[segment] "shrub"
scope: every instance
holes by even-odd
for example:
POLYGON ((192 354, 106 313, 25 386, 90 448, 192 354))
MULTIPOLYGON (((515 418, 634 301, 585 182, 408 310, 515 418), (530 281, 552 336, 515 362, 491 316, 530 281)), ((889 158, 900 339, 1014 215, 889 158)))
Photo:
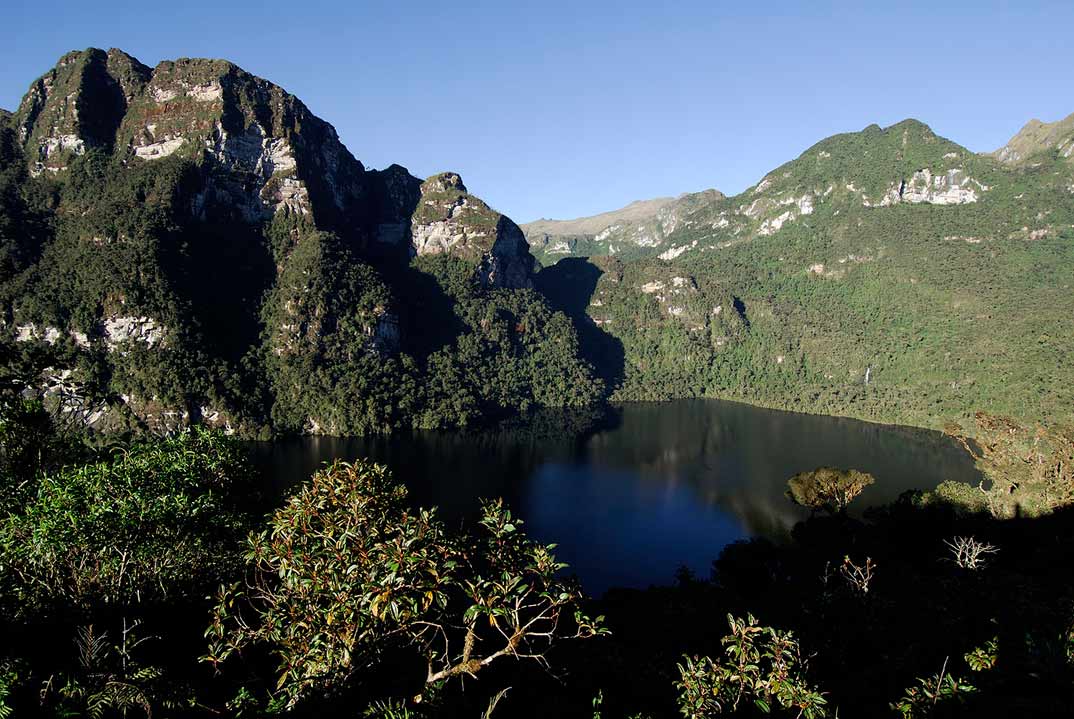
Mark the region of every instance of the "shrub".
POLYGON ((985 509, 996 518, 1007 518, 1019 515, 1035 516, 1049 513, 1074 502, 1074 429, 1043 426, 1027 427, 1009 418, 978 411, 975 416, 975 434, 972 438, 960 425, 951 424, 944 431, 961 444, 972 457, 989 484, 979 483, 976 494, 967 484, 938 487, 938 495, 971 511, 985 509))
POLYGON ((111 460, 67 468, 42 476, 30 503, 0 521, 0 575, 15 584, 23 609, 41 601, 68 602, 76 605, 123 604, 199 591, 235 560, 241 516, 229 503, 228 494, 247 472, 243 455, 232 441, 218 434, 198 429, 166 439, 152 440, 118 452, 111 460))
POLYGON ((680 679, 676 684, 679 694, 680 713, 689 719, 700 719, 737 711, 742 703, 751 703, 763 713, 771 713, 774 706, 793 711, 799 716, 809 719, 826 716, 826 701, 821 693, 804 678, 804 664, 797 641, 791 633, 760 625, 751 614, 744 620, 728 615, 730 633, 721 640, 726 656, 720 659, 684 656, 679 667, 680 679))
POLYGON ((211 645, 206 660, 216 665, 250 644, 267 645, 280 661, 275 704, 290 707, 315 691, 343 687, 358 671, 374 665, 386 649, 403 646, 414 650, 425 660, 427 688, 459 675, 474 676, 502 656, 545 662, 545 648, 562 636, 587 637, 601 632, 598 619, 590 620, 577 609, 581 596, 575 584, 555 576, 566 565, 556 562, 551 548, 528 540, 501 501, 485 503, 476 533, 466 536, 449 536, 433 510, 408 509, 405 489, 381 466, 359 460, 356 464, 337 463, 319 472, 272 517, 267 528, 249 535, 247 556, 251 580, 222 588, 207 635, 211 645), (563 613, 574 610, 573 621, 563 613))

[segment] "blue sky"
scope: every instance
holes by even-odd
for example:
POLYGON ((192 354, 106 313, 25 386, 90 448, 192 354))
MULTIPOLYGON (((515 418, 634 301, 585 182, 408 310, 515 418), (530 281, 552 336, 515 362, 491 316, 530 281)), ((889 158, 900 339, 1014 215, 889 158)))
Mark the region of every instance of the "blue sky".
POLYGON ((28 85, 69 49, 120 47, 149 65, 176 57, 223 57, 281 85, 334 125, 350 150, 370 168, 397 162, 421 176, 448 169, 461 173, 470 190, 521 222, 543 217, 567 218, 613 209, 632 200, 715 187, 731 195, 827 135, 914 117, 974 151, 994 150, 1031 117, 1053 121, 1074 112, 1074 2, 823 3, 620 2, 436 2, 308 1, 144 3, 108 1, 13 3, 0 27, 0 107, 13 110, 28 85))

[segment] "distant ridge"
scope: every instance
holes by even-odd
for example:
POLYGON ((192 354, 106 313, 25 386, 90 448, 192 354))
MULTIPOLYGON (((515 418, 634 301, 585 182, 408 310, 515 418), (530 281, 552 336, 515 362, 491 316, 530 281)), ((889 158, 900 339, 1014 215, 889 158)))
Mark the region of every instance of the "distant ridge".
POLYGON ((677 229, 684 215, 700 207, 726 198, 719 190, 709 189, 698 193, 685 193, 675 197, 665 197, 635 201, 619 209, 591 216, 567 220, 541 219, 521 226, 534 253, 547 259, 557 256, 576 254, 608 254, 646 252, 663 244, 666 237, 677 229))
POLYGON ((660 197, 646 200, 636 200, 621 208, 591 216, 566 220, 542 219, 522 225, 523 229, 528 232, 568 235, 583 234, 596 234, 606 228, 619 222, 636 222, 653 217, 662 209, 675 201, 675 197, 660 197))
POLYGON ((1009 164, 1022 164, 1046 151, 1057 150, 1061 157, 1068 159, 1074 156, 1074 113, 1056 122, 1046 123, 1036 119, 1031 120, 1003 147, 990 154, 1002 162, 1009 164))

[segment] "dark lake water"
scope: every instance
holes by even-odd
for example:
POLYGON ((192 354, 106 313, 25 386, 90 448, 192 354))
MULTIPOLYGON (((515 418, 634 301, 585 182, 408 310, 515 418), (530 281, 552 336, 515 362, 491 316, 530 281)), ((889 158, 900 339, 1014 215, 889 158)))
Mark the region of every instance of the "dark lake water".
POLYGON ((795 522, 808 515, 785 498, 786 482, 793 474, 826 466, 867 471, 878 480, 855 501, 856 510, 894 500, 907 489, 929 489, 948 479, 976 482, 977 474, 967 455, 939 433, 866 423, 850 419, 786 413, 715 400, 687 400, 661 403, 630 403, 604 412, 545 416, 531 426, 481 433, 430 432, 353 439, 303 438, 258 445, 257 458, 269 480, 282 489, 302 481, 326 461, 367 457, 388 465, 409 488, 416 504, 440 506, 443 517, 454 520, 474 513, 480 497, 503 497, 524 520, 529 534, 544 542, 558 542, 558 557, 569 563, 589 592, 596 595, 613 586, 643 587, 673 582, 675 570, 683 564, 704 577, 724 545, 756 535, 784 539, 795 522))

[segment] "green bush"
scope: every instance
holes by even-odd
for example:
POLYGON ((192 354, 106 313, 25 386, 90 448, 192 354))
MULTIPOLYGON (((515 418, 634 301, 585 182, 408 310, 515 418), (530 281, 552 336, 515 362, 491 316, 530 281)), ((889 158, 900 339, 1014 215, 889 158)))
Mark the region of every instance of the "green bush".
POLYGON ((248 471, 242 451, 227 437, 200 428, 169 438, 149 441, 116 451, 112 459, 63 469, 41 476, 34 495, 24 507, 12 509, 0 522, 0 574, 16 588, 22 612, 41 602, 59 602, 82 606, 105 604, 131 605, 145 600, 173 598, 199 591, 235 562, 242 515, 232 504, 231 491, 244 484, 248 471))

